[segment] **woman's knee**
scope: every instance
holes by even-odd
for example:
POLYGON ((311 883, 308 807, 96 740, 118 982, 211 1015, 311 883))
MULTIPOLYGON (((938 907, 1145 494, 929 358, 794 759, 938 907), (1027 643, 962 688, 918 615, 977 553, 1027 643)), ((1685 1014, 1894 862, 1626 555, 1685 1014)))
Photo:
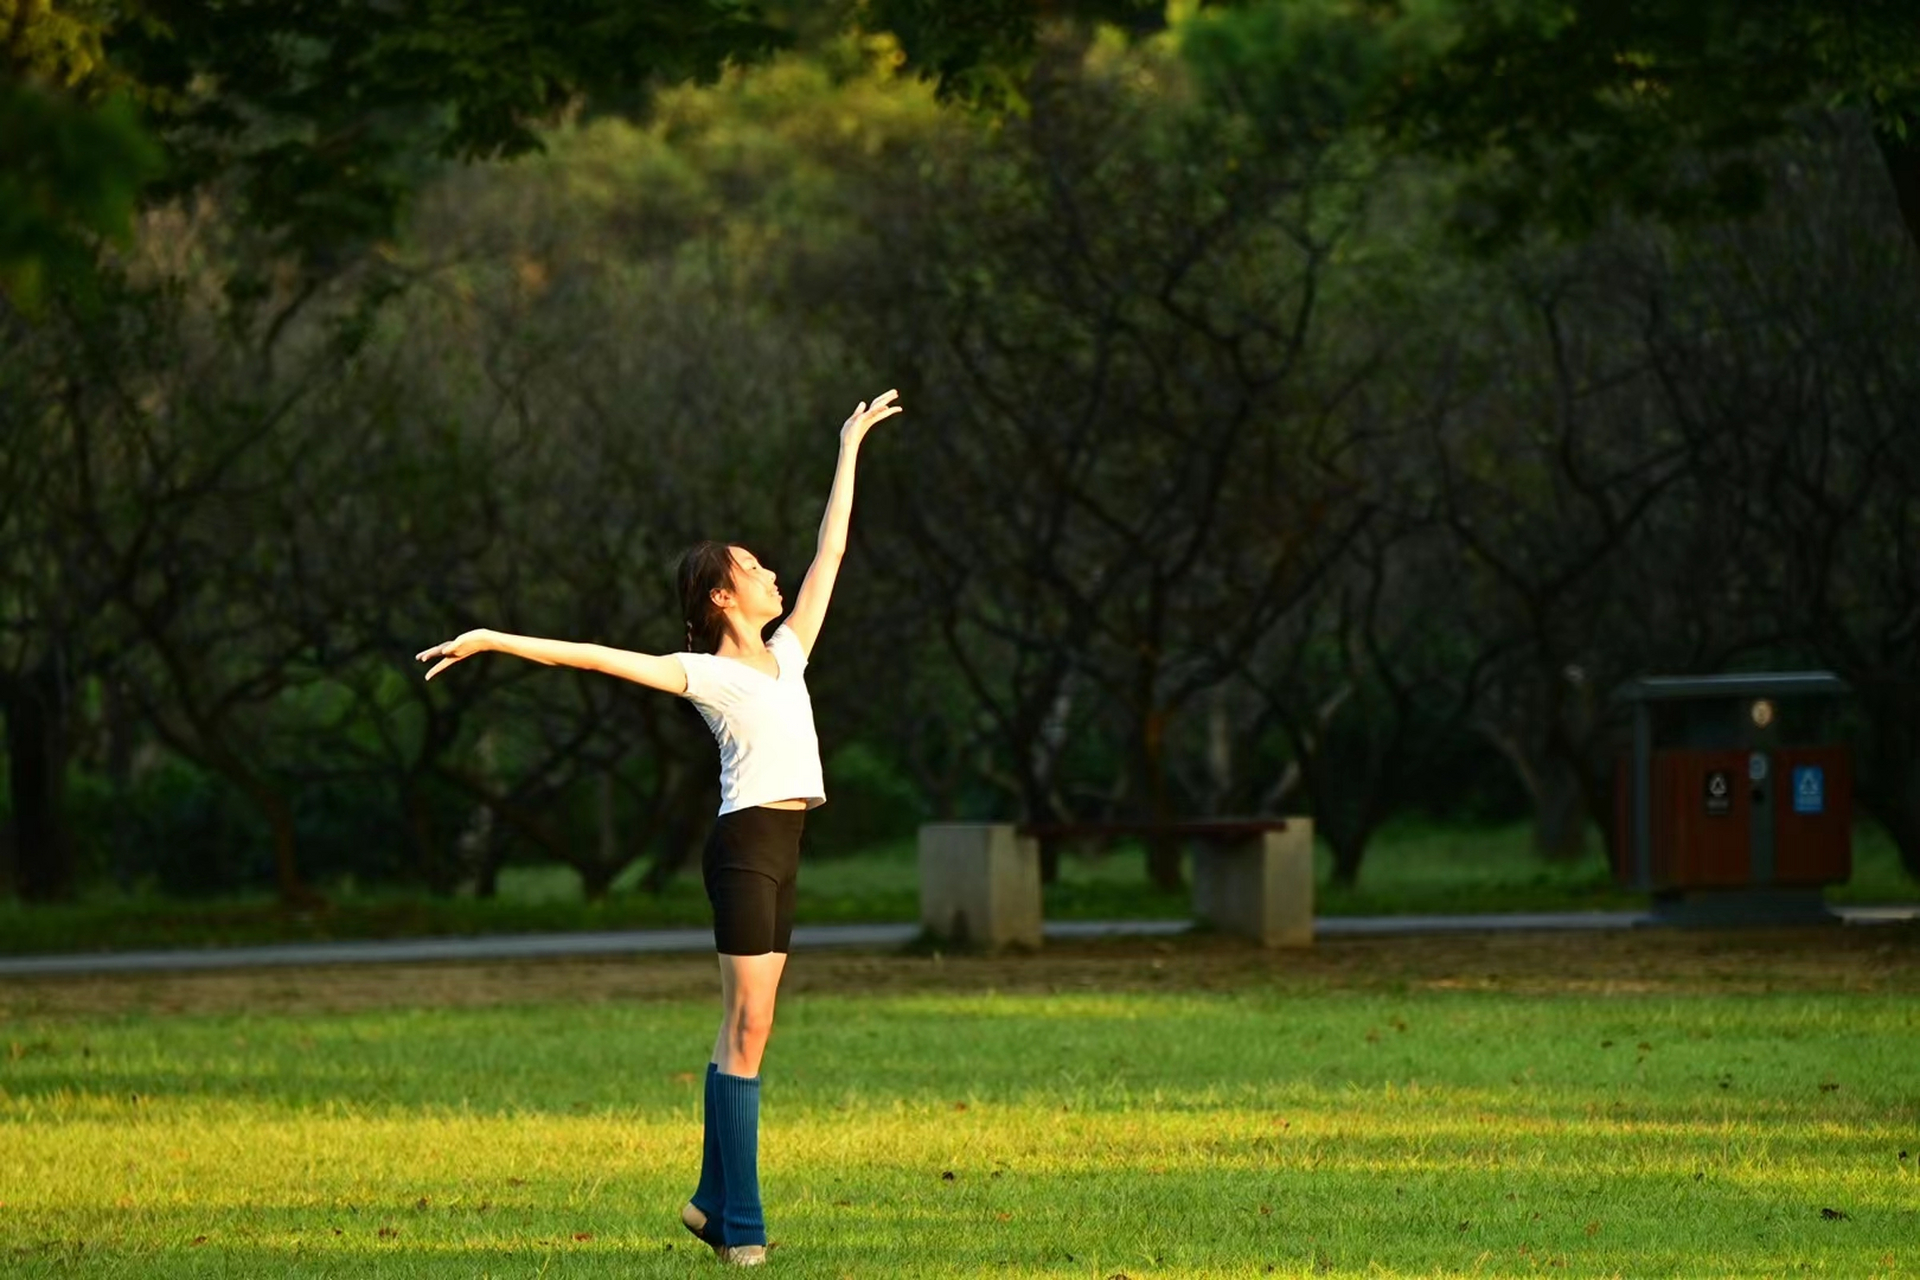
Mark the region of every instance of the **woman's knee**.
POLYGON ((730 1038, 737 1044, 763 1044, 770 1035, 773 1023, 773 1005, 771 1001, 744 1002, 728 1012, 730 1038))

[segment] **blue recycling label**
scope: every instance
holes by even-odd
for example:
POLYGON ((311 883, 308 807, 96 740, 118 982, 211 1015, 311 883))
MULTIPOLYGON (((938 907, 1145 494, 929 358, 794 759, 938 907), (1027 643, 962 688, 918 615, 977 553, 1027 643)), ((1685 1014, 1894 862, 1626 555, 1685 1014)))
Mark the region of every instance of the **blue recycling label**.
POLYGON ((1819 814, 1825 811, 1824 769, 1819 766, 1795 766, 1792 772, 1793 811, 1798 814, 1819 814))

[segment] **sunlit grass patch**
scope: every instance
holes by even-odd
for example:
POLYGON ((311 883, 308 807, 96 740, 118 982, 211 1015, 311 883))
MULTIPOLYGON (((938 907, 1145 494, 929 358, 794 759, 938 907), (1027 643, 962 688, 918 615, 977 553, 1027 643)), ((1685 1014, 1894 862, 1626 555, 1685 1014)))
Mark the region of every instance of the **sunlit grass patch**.
MULTIPOLYGON (((929 994, 791 998, 766 1070, 764 1162, 775 1265, 791 1276, 1720 1275, 1909 1273, 1920 1258, 1920 1102, 1909 1085, 1920 1016, 1909 997, 1876 995, 1561 998, 1425 992, 1301 994, 1252 989, 1225 994, 929 994)), ((553 1002, 465 1010, 389 1009, 330 1015, 15 1019, 0 1062, 0 1259, 16 1274, 468 1275, 708 1275, 713 1265, 672 1222, 697 1163, 698 1074, 712 1014, 704 1000, 587 1005, 553 1002)))

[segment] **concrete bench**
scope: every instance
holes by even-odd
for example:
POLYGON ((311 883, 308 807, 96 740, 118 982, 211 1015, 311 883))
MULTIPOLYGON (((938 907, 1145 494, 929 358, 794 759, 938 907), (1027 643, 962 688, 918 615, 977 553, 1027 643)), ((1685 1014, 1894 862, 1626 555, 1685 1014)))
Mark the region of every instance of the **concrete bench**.
POLYGON ((1221 932, 1248 937, 1271 947, 1311 945, 1313 932, 1312 822, 1298 818, 1285 820, 1226 820, 1165 823, 1015 824, 928 824, 919 830, 919 865, 922 926, 934 937, 994 950, 1010 946, 1039 947, 1042 934, 1040 856, 1043 842, 1123 838, 1173 838, 1186 841, 1192 849, 1193 914, 1198 921, 1221 932))

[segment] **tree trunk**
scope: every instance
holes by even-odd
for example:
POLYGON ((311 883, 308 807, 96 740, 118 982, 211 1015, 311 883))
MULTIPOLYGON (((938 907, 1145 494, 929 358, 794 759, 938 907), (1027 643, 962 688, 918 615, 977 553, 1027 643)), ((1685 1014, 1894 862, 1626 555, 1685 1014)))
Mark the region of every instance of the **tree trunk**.
MULTIPOLYGON (((498 833, 496 815, 491 807, 481 804, 476 807, 467 829, 460 838, 462 860, 474 867, 475 898, 490 900, 497 898, 499 872, 503 857, 503 843, 498 833)), ((482 732, 476 750, 478 767, 489 780, 495 776, 497 760, 496 738, 492 732, 482 732)))
POLYGON ((1911 240, 1920 248, 1920 137, 1898 137, 1886 130, 1876 129, 1874 135, 1888 172, 1896 199, 1911 240))
POLYGON ((1538 784, 1534 791, 1534 821, 1533 844, 1535 852, 1547 860, 1562 863, 1578 861, 1587 854, 1586 832, 1587 816, 1586 798, 1579 778, 1560 762, 1550 760, 1536 773, 1538 784))
POLYGON ((1506 759, 1529 796, 1533 812, 1533 848, 1535 853, 1548 861, 1575 862, 1586 853, 1587 795, 1577 769, 1547 746, 1543 749, 1537 736, 1527 731, 1530 725, 1512 733, 1495 724, 1482 724, 1479 731, 1506 759))
POLYGON ((490 826, 480 835, 475 862, 475 897, 484 900, 492 900, 498 897, 498 878, 503 863, 501 843, 490 826))
POLYGON ((658 894, 672 884, 681 867, 696 861, 702 839, 698 824, 680 804, 674 804, 659 824, 659 840, 653 860, 639 881, 644 890, 658 894))
POLYGON ((1166 836, 1155 836, 1146 841, 1148 879, 1157 891, 1172 894, 1180 893, 1184 887, 1183 868, 1184 845, 1179 839, 1166 836))
MULTIPOLYGON (((1038 770, 1031 766, 1021 771, 1018 783, 1022 812, 1019 819, 1023 823, 1046 822, 1057 817, 1047 796, 1047 780, 1039 774, 1038 770)), ((1043 886, 1058 882, 1061 849, 1059 841, 1052 839, 1040 839, 1039 846, 1040 875, 1043 886)))
POLYGON ((238 786, 252 801, 268 826, 274 862, 277 891, 282 907, 298 910, 313 910, 326 906, 325 899, 304 882, 298 868, 298 837, 291 804, 285 795, 263 779, 229 760, 221 772, 238 786))
POLYGON ((597 834, 597 858, 582 862, 579 867, 585 899, 591 903, 601 902, 608 896, 612 882, 629 860, 620 856, 614 784, 611 774, 603 771, 595 779, 595 811, 597 834))
POLYGON ((617 864, 595 861, 576 864, 576 869, 581 877, 583 896, 588 903, 597 903, 604 901, 609 896, 611 884, 623 868, 617 864))
POLYGON ((1370 836, 1370 830, 1362 824, 1351 828, 1336 827, 1325 834, 1333 857, 1331 876, 1333 884, 1344 889, 1352 889, 1356 884, 1370 836))
POLYGON ((57 664, 49 660, 31 675, 10 685, 5 705, 10 792, 12 801, 11 844, 14 858, 13 879, 18 896, 26 902, 50 902, 71 898, 76 885, 72 843, 65 825, 63 801, 68 750, 64 680, 57 664))
MULTIPOLYGON (((132 796, 135 784, 137 733, 137 713, 122 683, 108 679, 101 684, 101 716, 106 736, 104 759, 106 776, 115 794, 122 797, 132 796)), ((134 851, 138 842, 136 817, 128 803, 113 805, 108 827, 111 844, 109 863, 117 887, 124 893, 133 893, 138 877, 134 851)))
POLYGON ((451 896, 456 890, 462 875, 461 861, 440 835, 433 821, 429 804, 417 778, 408 778, 402 781, 403 795, 402 802, 407 832, 413 847, 415 866, 430 894, 441 897, 451 896))
MULTIPOLYGON (((1864 806, 1884 827, 1895 844, 1904 870, 1915 882, 1920 882, 1920 776, 1913 776, 1906 784, 1903 795, 1884 794, 1877 797, 1879 803, 1869 803, 1864 806)), ((1910 773, 1920 774, 1920 770, 1910 770, 1910 773)))
POLYGON ((1207 743, 1206 754, 1208 789, 1206 812, 1211 816, 1217 816, 1226 809, 1234 792, 1232 728, 1229 712, 1229 695, 1223 682, 1210 690, 1206 712, 1207 743))
MULTIPOLYGON (((1168 716, 1163 708, 1155 707, 1148 711, 1140 730, 1139 757, 1144 792, 1148 800, 1148 815, 1151 822, 1161 825, 1172 820, 1171 807, 1166 785, 1164 751, 1168 716)), ((1158 836, 1147 839, 1146 845, 1148 878, 1154 888, 1165 893, 1179 893, 1184 886, 1182 865, 1183 845, 1178 839, 1158 836)))
POLYGON ((1317 837, 1324 839, 1333 855, 1331 881, 1336 887, 1353 888, 1371 837, 1379 824, 1379 806, 1373 798, 1381 789, 1375 775, 1375 767, 1362 751, 1341 756, 1335 750, 1331 732, 1320 737, 1312 754, 1297 754, 1302 784, 1309 799, 1317 837))
POLYGON ((263 807, 271 828, 277 889, 282 905, 297 910, 312 910, 326 906, 324 898, 306 883, 299 872, 297 852, 298 838, 291 805, 285 796, 275 793, 265 799, 263 807))
MULTIPOLYGON (((1869 723, 1871 754, 1862 764, 1856 790, 1861 809, 1879 821, 1895 844, 1903 867, 1909 876, 1920 882, 1920 735, 1916 735, 1905 700, 1893 695, 1879 701, 1869 723)), ((1863 686, 1863 696, 1871 693, 1863 686)))

